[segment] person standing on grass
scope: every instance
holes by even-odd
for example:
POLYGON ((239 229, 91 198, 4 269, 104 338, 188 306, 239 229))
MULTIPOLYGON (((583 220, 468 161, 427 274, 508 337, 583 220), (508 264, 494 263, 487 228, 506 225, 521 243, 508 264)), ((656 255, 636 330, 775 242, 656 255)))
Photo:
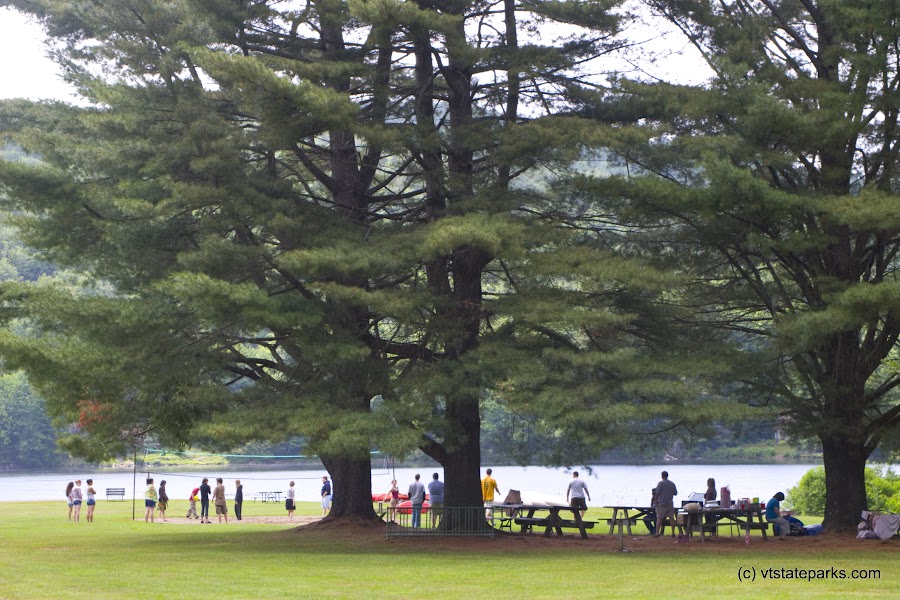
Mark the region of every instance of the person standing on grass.
POLYGON ((74 487, 74 482, 70 482, 67 484, 65 494, 67 499, 68 513, 68 520, 71 521, 72 519, 73 508, 72 491, 74 487))
POLYGON ((209 498, 212 491, 208 483, 208 478, 203 478, 201 485, 199 488, 201 505, 201 523, 210 524, 209 515, 209 498))
POLYGON ((157 508, 159 512, 161 521, 167 522, 165 513, 167 509, 167 506, 169 499, 166 492, 166 481, 162 480, 159 487, 158 494, 159 499, 158 503, 157 508))
POLYGON ((220 525, 224 516, 224 518, 226 525, 228 521, 227 514, 227 504, 225 496, 225 487, 223 483, 223 478, 219 477, 216 480, 217 484, 213 491, 213 495, 215 510, 220 525))
POLYGON ((93 518, 96 501, 95 497, 96 495, 96 491, 93 487, 93 479, 87 479, 86 482, 88 486, 86 492, 86 503, 87 507, 86 520, 91 523, 93 522, 93 518))
POLYGON ((662 479, 656 486, 657 502, 656 513, 657 513, 655 538, 661 536, 664 531, 665 525, 665 521, 668 517, 670 524, 673 538, 676 537, 675 529, 677 525, 674 504, 674 497, 678 494, 677 488, 673 482, 669 480, 667 471, 662 471, 661 475, 662 479))
POLYGON ((327 476, 323 476, 322 482, 323 481, 320 492, 322 500, 322 514, 323 518, 327 516, 331 507, 332 495, 332 485, 329 481, 327 476))
POLYGON ((388 514, 390 523, 395 523, 396 514, 396 510, 399 504, 399 489, 397 480, 392 480, 390 489, 387 495, 389 498, 389 505, 388 514))
POLYGON ((408 490, 408 494, 412 507, 412 528, 419 528, 421 525, 421 512, 425 497, 425 487, 420 481, 420 474, 416 473, 414 478, 415 480, 410 486, 408 490))
POLYGON ((147 487, 145 493, 145 522, 155 522, 154 517, 157 500, 158 497, 153 478, 146 478, 147 487))
POLYGON ((290 480, 289 487, 286 493, 285 507, 288 513, 289 521, 293 521, 293 516, 295 509, 295 488, 294 490, 295 482, 290 480))
POLYGON ((590 496, 589 491, 585 483, 579 479, 579 472, 573 471, 573 478, 569 483, 567 490, 567 500, 574 512, 576 510, 580 511, 581 518, 583 517, 587 509, 585 497, 590 501, 590 496))
POLYGON ((74 486, 72 490, 72 502, 74 510, 73 515, 73 521, 77 523, 80 522, 80 516, 83 496, 81 486, 81 480, 79 479, 74 482, 74 486))
POLYGON ((235 481, 236 489, 234 500, 234 507, 235 515, 237 520, 242 520, 242 510, 243 494, 242 485, 239 479, 235 481))
POLYGON ((766 521, 774 524, 778 531, 777 532, 781 541, 785 540, 790 530, 790 523, 781 515, 780 508, 780 502, 786 498, 782 492, 777 492, 766 504, 765 515, 766 521))
POLYGON ((439 480, 439 473, 433 473, 433 479, 428 485, 429 500, 430 506, 432 528, 436 527, 439 520, 444 502, 444 490, 445 484, 439 480))

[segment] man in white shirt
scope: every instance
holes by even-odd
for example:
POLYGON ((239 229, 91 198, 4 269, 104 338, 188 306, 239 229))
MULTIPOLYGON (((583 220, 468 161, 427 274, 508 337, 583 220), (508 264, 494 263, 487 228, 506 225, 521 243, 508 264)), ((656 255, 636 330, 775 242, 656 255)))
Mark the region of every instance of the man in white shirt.
POLYGON ((582 518, 587 510, 586 499, 590 500, 590 495, 587 486, 583 481, 579 479, 579 473, 574 471, 572 480, 569 484, 567 490, 567 500, 570 504, 573 510, 579 510, 582 518))

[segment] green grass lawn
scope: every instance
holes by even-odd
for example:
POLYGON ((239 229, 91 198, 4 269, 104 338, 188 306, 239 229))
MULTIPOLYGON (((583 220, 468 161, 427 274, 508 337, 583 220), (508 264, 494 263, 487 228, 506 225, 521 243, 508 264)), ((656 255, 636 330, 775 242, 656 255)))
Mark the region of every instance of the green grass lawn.
MULTIPOLYGON (((141 506, 136 509, 139 521, 131 521, 132 503, 99 501, 95 524, 67 522, 64 502, 0 503, 0 599, 140 599, 265 598, 290 600, 308 598, 515 598, 692 598, 883 598, 896 597, 900 572, 900 540, 885 542, 860 541, 851 550, 823 552, 811 548, 809 553, 781 550, 776 543, 755 543, 727 553, 717 552, 715 544, 686 548, 673 544, 662 551, 621 553, 577 543, 545 544, 541 536, 509 540, 472 539, 471 544, 443 543, 441 538, 387 540, 369 530, 354 540, 353 528, 297 530, 291 525, 252 524, 206 525, 144 524, 141 506), (821 569, 879 569, 881 578, 865 580, 763 580, 761 568, 821 569), (756 582, 739 582, 738 569, 756 568, 756 582)), ((282 505, 248 503, 245 516, 285 515, 282 505)), ((317 515, 320 509, 316 503, 299 503, 298 514, 317 515)), ((184 516, 183 503, 173 502, 170 516, 184 516)))

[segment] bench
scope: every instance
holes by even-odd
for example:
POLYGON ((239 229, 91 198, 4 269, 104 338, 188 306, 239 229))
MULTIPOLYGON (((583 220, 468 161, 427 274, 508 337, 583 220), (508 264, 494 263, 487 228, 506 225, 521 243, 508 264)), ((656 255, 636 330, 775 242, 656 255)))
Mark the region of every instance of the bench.
MULTIPOLYGON (((530 531, 534 526, 545 527, 550 526, 550 521, 549 517, 515 517, 514 522, 522 527, 522 532, 530 531)), ((574 520, 561 519, 555 522, 554 526, 570 528, 578 528, 578 523, 574 520)), ((593 528, 596 522, 590 521, 582 521, 584 528, 587 529, 593 528)))
POLYGON ((111 497, 117 497, 124 502, 125 492, 125 488, 106 488, 106 499, 110 500, 111 497))
MULTIPOLYGON (((574 528, 578 528, 578 523, 574 520, 561 520, 558 524, 563 527, 574 528)), ((593 528, 596 522, 590 521, 581 521, 585 529, 589 529, 593 528)))

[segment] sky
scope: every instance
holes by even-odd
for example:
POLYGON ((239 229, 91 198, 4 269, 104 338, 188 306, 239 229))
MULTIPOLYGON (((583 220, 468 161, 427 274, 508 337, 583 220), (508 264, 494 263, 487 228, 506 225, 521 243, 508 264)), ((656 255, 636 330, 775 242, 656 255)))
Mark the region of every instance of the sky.
MULTIPOLYGON (((71 88, 62 80, 59 69, 46 55, 43 31, 37 23, 30 21, 19 12, 6 8, 0 8, 0 98, 56 99, 76 102, 71 88)), ((650 50, 661 62, 651 68, 658 73, 644 73, 650 76, 667 74, 670 78, 673 71, 679 74, 675 77, 683 83, 699 83, 709 75, 696 59, 685 62, 685 58, 671 55, 674 46, 684 49, 684 42, 671 33, 660 35, 658 31, 649 32, 644 28, 645 39, 650 40, 650 50), (698 65, 693 68, 687 65, 698 65)))
POLYGON ((0 9, 0 98, 24 97, 31 99, 51 99, 72 100, 71 88, 61 80, 59 68, 46 56, 46 49, 42 41, 44 36, 40 27, 21 14, 10 9, 0 9))

